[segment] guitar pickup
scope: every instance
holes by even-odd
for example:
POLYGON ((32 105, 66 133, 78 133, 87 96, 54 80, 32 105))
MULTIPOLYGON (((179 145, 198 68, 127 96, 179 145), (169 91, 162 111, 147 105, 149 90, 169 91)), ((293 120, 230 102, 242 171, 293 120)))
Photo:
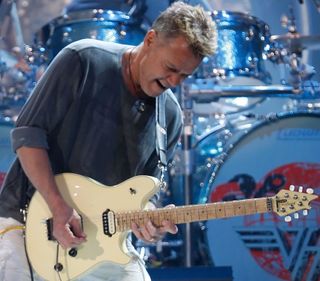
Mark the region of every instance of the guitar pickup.
POLYGON ((110 237, 116 233, 115 215, 114 212, 109 209, 107 209, 104 213, 103 211, 102 218, 103 228, 104 234, 110 237))

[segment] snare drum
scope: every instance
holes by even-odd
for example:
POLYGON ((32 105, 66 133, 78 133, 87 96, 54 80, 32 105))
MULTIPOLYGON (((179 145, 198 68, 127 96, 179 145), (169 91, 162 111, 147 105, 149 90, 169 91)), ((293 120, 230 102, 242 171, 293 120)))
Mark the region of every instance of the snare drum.
MULTIPOLYGON (((320 193, 320 113, 297 112, 269 116, 266 120, 239 130, 233 133, 231 127, 224 132, 208 135, 198 143, 195 149, 195 170, 193 174, 193 188, 200 190, 198 202, 202 203, 264 197, 273 195, 283 188, 287 189, 291 184, 305 187, 314 187, 316 195, 320 193)), ((314 208, 309 211, 309 215, 289 223, 285 223, 283 218, 273 214, 261 214, 223 219, 211 220, 207 222, 207 233, 208 249, 215 265, 219 266, 226 265, 232 265, 235 280, 256 280, 257 276, 263 281, 294 280, 319 280, 320 249, 318 244, 319 232, 319 200, 314 202, 314 208)))
POLYGON ((62 48, 71 43, 80 39, 89 38, 118 43, 136 45, 142 41, 146 32, 138 23, 126 14, 120 11, 102 10, 93 9, 95 10, 74 11, 55 19, 43 27, 40 31, 36 33, 35 38, 36 45, 44 47, 47 51, 49 60, 51 60, 62 48))
POLYGON ((0 119, 0 156, 1 154, 0 161, 0 188, 1 186, 3 181, 6 173, 8 170, 15 157, 15 155, 12 150, 11 146, 10 137, 10 131, 13 127, 13 123, 10 120, 0 119))

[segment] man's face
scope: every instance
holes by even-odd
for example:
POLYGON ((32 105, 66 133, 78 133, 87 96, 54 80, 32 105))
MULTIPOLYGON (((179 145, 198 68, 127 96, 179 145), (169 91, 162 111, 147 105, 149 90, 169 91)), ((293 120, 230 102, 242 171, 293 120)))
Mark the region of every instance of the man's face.
POLYGON ((138 80, 142 89, 148 96, 153 97, 159 96, 165 89, 174 87, 178 85, 188 76, 192 74, 203 58, 197 57, 193 54, 185 40, 182 36, 175 38, 167 39, 152 30, 151 29, 146 36, 143 44, 142 57, 139 64, 138 80))

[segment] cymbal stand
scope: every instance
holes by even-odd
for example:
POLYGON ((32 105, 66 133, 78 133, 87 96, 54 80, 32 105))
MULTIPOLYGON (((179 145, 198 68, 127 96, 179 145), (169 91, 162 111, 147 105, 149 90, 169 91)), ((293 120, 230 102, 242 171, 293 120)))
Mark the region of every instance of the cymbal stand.
MULTIPOLYGON (((306 64, 302 62, 302 53, 303 49, 302 45, 293 47, 291 46, 286 46, 286 44, 282 45, 279 43, 271 47, 267 55, 270 60, 275 63, 280 64, 284 64, 288 66, 290 70, 289 74, 290 74, 289 82, 288 84, 292 85, 294 92, 298 93, 302 91, 302 85, 305 81, 309 81, 316 72, 313 66, 306 64)), ((289 8, 289 16, 285 15, 281 17, 281 25, 287 29, 289 35, 292 35, 292 38, 297 38, 301 35, 297 32, 296 21, 294 14, 292 5, 289 8)))
POLYGON ((5 20, 8 16, 11 17, 14 30, 15 34, 15 40, 16 47, 20 48, 19 49, 18 51, 22 56, 24 55, 25 43, 24 45, 23 34, 21 28, 20 20, 19 19, 17 9, 16 0, 3 0, 1 4, 0 3, 0 32, 1 40, 3 40, 4 39, 6 34, 4 34, 5 31, 1 29, 4 25, 5 20))
MULTIPOLYGON (((184 197, 185 205, 190 205, 192 202, 192 181, 191 177, 192 173, 192 144, 193 124, 193 120, 192 99, 185 95, 185 85, 180 86, 181 96, 181 104, 183 112, 184 122, 184 126, 182 136, 182 146, 184 163, 183 164, 183 179, 184 197)), ((191 254, 192 256, 191 229, 191 224, 187 223, 185 226, 185 267, 191 267, 192 263, 191 254)))

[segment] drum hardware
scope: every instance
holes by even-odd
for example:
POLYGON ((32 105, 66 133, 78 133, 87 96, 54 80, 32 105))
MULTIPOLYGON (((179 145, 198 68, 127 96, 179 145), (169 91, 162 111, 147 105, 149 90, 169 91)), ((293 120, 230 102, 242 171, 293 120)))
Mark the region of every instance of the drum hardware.
POLYGON ((273 46, 268 53, 268 57, 271 61, 279 63, 283 63, 288 65, 290 69, 290 73, 292 77, 291 85, 296 88, 301 80, 309 80, 315 73, 314 67, 305 64, 301 62, 302 51, 306 49, 311 50, 315 50, 320 49, 320 35, 301 35, 298 31, 296 26, 296 22, 293 9, 291 5, 289 8, 289 16, 283 15, 281 21, 282 26, 286 28, 288 32, 283 35, 274 35, 270 36, 270 45, 273 46))
POLYGON ((200 103, 205 103, 215 101, 220 98, 231 97, 290 97, 294 98, 299 96, 303 92, 299 89, 295 90, 292 86, 278 85, 254 86, 216 86, 210 89, 196 89, 192 83, 191 87, 185 87, 186 90, 185 95, 200 103))
POLYGON ((177 250, 174 249, 178 249, 183 246, 183 241, 180 239, 176 240, 162 240, 158 241, 154 244, 147 243, 141 240, 137 240, 135 244, 135 246, 140 256, 145 262, 150 263, 150 266, 157 267, 161 266, 162 264, 178 258, 177 250), (168 248, 170 252, 168 254, 164 255, 164 250, 168 248))
POLYGON ((311 50, 316 50, 320 49, 320 35, 302 35, 296 32, 294 33, 288 33, 284 35, 272 35, 270 38, 271 42, 276 42, 284 46, 290 53, 294 53, 299 54, 304 50, 306 49, 311 50))

